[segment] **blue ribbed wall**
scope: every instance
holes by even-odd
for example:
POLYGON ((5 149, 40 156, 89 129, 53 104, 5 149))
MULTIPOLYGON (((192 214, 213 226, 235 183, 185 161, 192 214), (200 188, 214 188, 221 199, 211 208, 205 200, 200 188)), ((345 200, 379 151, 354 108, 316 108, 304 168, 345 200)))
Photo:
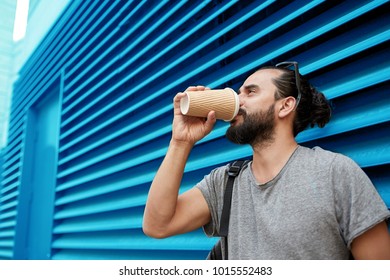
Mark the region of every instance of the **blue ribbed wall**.
MULTIPOLYGON (((389 40, 390 36, 389 5, 386 1, 350 1, 336 5, 325 1, 178 1, 73 1, 23 68, 14 91, 8 145, 5 150, 3 179, 0 195, 0 258, 99 259, 204 259, 215 240, 206 238, 201 231, 157 241, 144 236, 141 228, 143 209, 150 183, 166 151, 170 136, 173 95, 191 85, 203 84, 215 88, 231 87, 238 88, 248 74, 261 66, 288 60, 299 60, 301 71, 333 102, 335 109, 332 121, 323 129, 310 129, 299 135, 297 140, 304 145, 316 145, 348 155, 358 162, 371 177, 385 201, 390 207, 390 149, 389 40), (36 166, 51 165, 56 179, 44 186, 29 181, 41 182, 46 173, 36 166), (39 228, 34 219, 48 228, 37 243, 36 236, 39 228), (49 196, 38 203, 36 192, 49 196), (50 215, 42 216, 40 207, 47 209, 50 215), (48 141, 50 152, 45 148, 48 141)), ((212 168, 234 159, 251 155, 251 149, 234 145, 223 139, 227 123, 219 122, 215 130, 195 147, 187 165, 182 191, 190 188, 212 168)))

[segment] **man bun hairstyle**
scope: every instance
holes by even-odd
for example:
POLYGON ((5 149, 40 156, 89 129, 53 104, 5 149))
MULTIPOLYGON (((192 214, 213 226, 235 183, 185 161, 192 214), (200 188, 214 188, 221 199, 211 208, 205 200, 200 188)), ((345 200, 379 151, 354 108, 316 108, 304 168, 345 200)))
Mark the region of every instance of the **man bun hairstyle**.
MULTIPOLYGON (((293 131, 294 137, 299 133, 307 128, 308 126, 313 127, 316 125, 321 128, 325 126, 329 121, 331 117, 331 107, 330 102, 326 99, 325 95, 310 84, 306 78, 300 75, 300 84, 301 98, 297 107, 295 108, 296 114, 293 125, 293 131)), ((295 78, 295 71, 285 68, 271 67, 282 71, 282 73, 279 77, 272 79, 277 89, 275 95, 275 99, 277 100, 291 96, 297 98, 298 94, 295 78)))

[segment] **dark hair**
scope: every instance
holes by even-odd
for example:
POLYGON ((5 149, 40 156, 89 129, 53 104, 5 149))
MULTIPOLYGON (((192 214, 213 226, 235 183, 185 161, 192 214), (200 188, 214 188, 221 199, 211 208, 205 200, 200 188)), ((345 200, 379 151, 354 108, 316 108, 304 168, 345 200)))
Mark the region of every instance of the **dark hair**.
MULTIPOLYGON (((300 81, 301 99, 295 110, 296 114, 293 125, 293 130, 294 136, 307 128, 308 126, 313 127, 317 125, 322 128, 329 122, 331 115, 331 104, 326 98, 324 94, 311 85, 306 78, 300 75, 300 81)), ((297 97, 298 93, 295 80, 295 71, 285 68, 267 67, 266 67, 260 69, 277 69, 283 72, 279 77, 272 79, 277 89, 275 93, 275 99, 277 100, 291 96, 297 97)))

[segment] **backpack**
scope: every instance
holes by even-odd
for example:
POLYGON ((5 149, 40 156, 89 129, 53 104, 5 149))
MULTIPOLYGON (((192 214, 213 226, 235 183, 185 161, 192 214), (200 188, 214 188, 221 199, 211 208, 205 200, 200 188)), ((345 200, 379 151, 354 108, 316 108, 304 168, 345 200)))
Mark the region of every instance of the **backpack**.
POLYGON ((234 181, 240 172, 242 168, 248 164, 249 160, 237 160, 230 164, 227 172, 228 174, 228 179, 225 190, 224 195, 224 199, 221 217, 219 230, 219 234, 221 237, 218 241, 213 247, 209 253, 207 257, 208 260, 228 260, 228 248, 227 239, 229 224, 230 212, 232 197, 234 181), (224 242, 225 246, 225 254, 222 253, 222 248, 221 243, 224 242))

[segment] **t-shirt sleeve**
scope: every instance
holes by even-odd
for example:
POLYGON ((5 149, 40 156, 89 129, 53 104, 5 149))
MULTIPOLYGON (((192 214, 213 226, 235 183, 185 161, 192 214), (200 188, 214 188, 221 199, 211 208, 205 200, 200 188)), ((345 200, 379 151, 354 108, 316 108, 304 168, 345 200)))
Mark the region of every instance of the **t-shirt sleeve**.
POLYGON ((212 170, 210 174, 206 175, 196 186, 202 193, 208 205, 211 215, 211 219, 209 223, 203 226, 204 231, 207 236, 218 236, 218 232, 220 220, 220 215, 222 211, 223 201, 223 195, 226 183, 227 178, 226 173, 226 166, 225 166, 212 170))
POLYGON ((351 159, 342 155, 337 155, 332 165, 332 182, 335 187, 335 197, 337 217, 339 221, 341 233, 349 249, 351 248, 351 244, 354 239, 376 225, 385 220, 389 219, 390 213, 381 197, 368 177, 360 167, 351 159))

